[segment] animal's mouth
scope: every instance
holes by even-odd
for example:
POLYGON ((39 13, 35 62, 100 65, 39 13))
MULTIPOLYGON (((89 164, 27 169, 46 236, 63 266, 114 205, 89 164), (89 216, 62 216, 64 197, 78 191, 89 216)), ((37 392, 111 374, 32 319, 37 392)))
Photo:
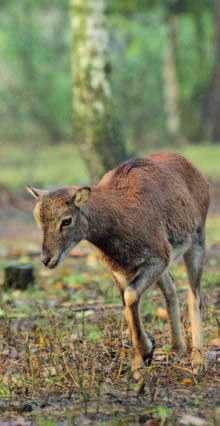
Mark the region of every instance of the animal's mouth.
POLYGON ((57 259, 53 259, 53 257, 48 264, 46 266, 47 268, 52 269, 56 268, 60 262, 61 256, 60 254, 57 259))
POLYGON ((55 259, 55 257, 47 258, 45 263, 44 261, 42 262, 45 267, 51 269, 53 269, 57 267, 67 256, 73 249, 76 245, 78 243, 74 241, 71 245, 71 246, 66 249, 66 250, 61 252, 55 259))

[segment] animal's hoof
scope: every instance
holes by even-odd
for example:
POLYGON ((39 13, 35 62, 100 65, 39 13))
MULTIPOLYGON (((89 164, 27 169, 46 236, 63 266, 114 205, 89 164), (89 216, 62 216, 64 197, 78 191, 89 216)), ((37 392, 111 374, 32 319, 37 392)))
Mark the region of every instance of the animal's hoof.
POLYGON ((154 351, 156 347, 155 341, 153 337, 150 333, 146 331, 146 333, 148 337, 148 338, 152 344, 152 348, 151 352, 143 356, 143 359, 145 366, 150 366, 152 361, 154 351))
POLYGON ((149 334, 151 333, 146 332, 148 340, 151 342, 152 346, 151 351, 145 355, 144 356, 137 352, 134 352, 132 362, 132 380, 134 383, 138 383, 139 381, 144 379, 143 378, 144 372, 146 367, 150 366, 150 365, 152 361, 154 351, 156 347, 154 338, 149 334))

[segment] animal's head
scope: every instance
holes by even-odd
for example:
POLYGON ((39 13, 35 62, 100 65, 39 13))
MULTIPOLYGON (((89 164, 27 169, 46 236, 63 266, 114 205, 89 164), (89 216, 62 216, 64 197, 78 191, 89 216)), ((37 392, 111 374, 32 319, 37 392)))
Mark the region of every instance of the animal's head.
POLYGON ((44 191, 29 187, 26 187, 29 192, 33 195, 37 202, 34 211, 34 216, 40 229, 41 229, 42 237, 41 260, 43 264, 49 268, 53 268, 57 266, 86 235, 88 231, 88 223, 86 218, 81 209, 82 205, 86 203, 90 195, 91 189, 88 187, 79 187, 73 186, 60 188, 50 191, 44 191))

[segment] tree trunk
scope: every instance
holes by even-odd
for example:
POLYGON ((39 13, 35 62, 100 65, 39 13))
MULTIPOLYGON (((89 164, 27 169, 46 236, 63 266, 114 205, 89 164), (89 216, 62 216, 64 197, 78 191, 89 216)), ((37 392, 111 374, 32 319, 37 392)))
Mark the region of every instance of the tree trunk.
POLYGON ((164 53, 164 62, 163 77, 164 87, 165 107, 167 118, 167 134, 170 142, 175 144, 179 144, 182 138, 181 135, 181 130, 179 106, 179 98, 178 83, 176 69, 176 24, 177 26, 176 16, 171 15, 168 19, 167 24, 167 40, 166 47, 164 53))
POLYGON ((213 0, 213 11, 215 22, 215 29, 216 33, 215 38, 215 64, 214 69, 213 86, 211 104, 211 140, 215 143, 220 142, 220 0, 213 0))
POLYGON ((112 102, 112 97, 111 88, 109 82, 109 74, 110 68, 107 55, 108 51, 108 34, 105 25, 104 0, 70 0, 70 15, 73 38, 72 51, 73 95, 73 110, 74 136, 80 148, 82 156, 87 166, 92 183, 96 182, 105 171, 115 167, 115 166, 126 158, 126 151, 112 102))

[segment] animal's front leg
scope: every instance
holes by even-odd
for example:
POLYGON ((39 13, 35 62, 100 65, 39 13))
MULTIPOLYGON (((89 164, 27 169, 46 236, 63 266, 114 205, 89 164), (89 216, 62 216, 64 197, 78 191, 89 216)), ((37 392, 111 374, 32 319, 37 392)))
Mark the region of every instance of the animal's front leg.
POLYGON ((149 333, 144 330, 143 324, 141 318, 138 304, 132 304, 134 305, 125 307, 125 312, 126 318, 128 322, 132 340, 134 351, 132 359, 132 369, 133 371, 143 367, 147 365, 150 365, 152 360, 153 354, 155 347, 155 342, 153 338, 149 333))
POLYGON ((152 265, 142 264, 140 267, 136 275, 124 292, 125 310, 126 316, 130 327, 134 349, 134 356, 132 370, 142 367, 147 364, 150 364, 155 346, 153 338, 145 332, 140 315, 139 306, 140 298, 143 292, 159 279, 159 278, 166 266, 161 260, 157 259, 150 264, 152 265))

